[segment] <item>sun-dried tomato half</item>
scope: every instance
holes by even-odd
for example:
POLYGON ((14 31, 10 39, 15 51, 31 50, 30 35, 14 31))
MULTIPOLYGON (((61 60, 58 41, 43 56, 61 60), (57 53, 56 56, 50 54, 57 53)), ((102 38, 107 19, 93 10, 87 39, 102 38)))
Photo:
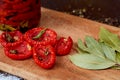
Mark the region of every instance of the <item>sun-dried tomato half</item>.
POLYGON ((23 34, 19 31, 14 31, 10 32, 3 32, 0 36, 0 42, 3 47, 10 46, 12 45, 13 46, 21 43, 23 39, 23 34))
POLYGON ((48 69, 52 68, 54 66, 56 59, 56 57, 54 49, 51 45, 45 45, 47 46, 41 45, 37 45, 33 47, 33 57, 36 64, 43 68, 48 69))
POLYGON ((61 37, 56 43, 55 47, 56 53, 56 54, 61 56, 69 54, 71 50, 73 45, 73 41, 71 37, 65 38, 66 37, 61 37))
POLYGON ((57 33, 51 29, 38 27, 39 28, 34 28, 30 30, 25 33, 24 37, 26 40, 28 42, 32 45, 40 44, 41 45, 49 45, 47 44, 52 45, 54 45, 56 43, 57 39, 57 33))
POLYGON ((22 60, 27 59, 33 56, 31 55, 33 54, 32 51, 32 49, 29 43, 25 41, 22 41, 21 43, 17 45, 13 45, 5 47, 4 50, 4 51, 6 55, 7 56, 12 59, 18 60, 22 60))

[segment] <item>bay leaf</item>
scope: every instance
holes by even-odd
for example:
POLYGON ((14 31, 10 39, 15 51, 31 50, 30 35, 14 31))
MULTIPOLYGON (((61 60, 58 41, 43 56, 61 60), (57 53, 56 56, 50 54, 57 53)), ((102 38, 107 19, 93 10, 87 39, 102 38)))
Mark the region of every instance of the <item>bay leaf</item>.
POLYGON ((100 41, 102 41, 103 42, 117 51, 120 52, 120 40, 117 34, 114 34, 109 31, 106 29, 102 27, 101 26, 99 35, 100 41))
POLYGON ((74 55, 70 55, 69 57, 72 63, 79 67, 87 69, 94 69, 92 70, 101 69, 106 69, 111 67, 116 64, 110 60, 106 59, 107 58, 102 59, 99 57, 92 54, 76 54, 74 55))
POLYGON ((117 52, 116 55, 116 60, 117 64, 120 64, 120 53, 117 52))
POLYGON ((114 66, 110 68, 115 69, 120 70, 120 66, 114 66))
POLYGON ((101 43, 101 46, 105 55, 105 57, 115 62, 116 62, 116 55, 115 50, 111 48, 103 43, 101 43))
POLYGON ((105 69, 115 66, 117 64, 116 59, 116 55, 115 50, 105 44, 106 43, 99 42, 92 37, 91 36, 87 36, 85 37, 85 41, 83 44, 82 40, 78 40, 78 46, 82 51, 78 54, 71 55, 70 57, 69 57, 73 64, 74 64, 79 67, 89 69, 105 69))
POLYGON ((94 39, 94 38, 90 36, 86 36, 85 39, 86 45, 88 48, 90 53, 93 54, 94 54, 98 56, 104 57, 104 53, 101 47, 101 46, 98 41, 94 39))
POLYGON ((78 39, 78 48, 80 51, 78 52, 89 52, 88 48, 85 46, 81 39, 78 39))

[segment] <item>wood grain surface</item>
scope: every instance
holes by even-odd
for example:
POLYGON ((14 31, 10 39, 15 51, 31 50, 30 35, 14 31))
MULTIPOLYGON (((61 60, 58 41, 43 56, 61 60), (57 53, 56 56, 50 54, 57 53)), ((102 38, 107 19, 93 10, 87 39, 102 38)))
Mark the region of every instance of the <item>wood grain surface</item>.
MULTIPOLYGON (((120 80, 120 71, 118 70, 110 70, 112 69, 104 70, 88 70, 76 67, 76 66, 72 64, 68 58, 68 56, 57 56, 57 58, 55 66, 54 65, 53 69, 47 70, 43 69, 36 65, 32 59, 33 58, 26 60, 22 61, 18 61, 12 60, 5 56, 4 52, 2 47, 0 47, 0 69, 8 72, 19 76, 24 78, 28 80, 120 80)), ((54 30, 58 33, 58 36, 66 36, 64 37, 70 36, 73 38, 74 42, 75 45, 78 38, 81 38, 83 40, 86 35, 88 35, 92 36, 96 38, 98 37, 99 28, 102 26, 117 34, 120 34, 120 29, 113 26, 111 26, 103 24, 93 21, 81 18, 80 18, 63 13, 43 8, 42 9, 41 26, 50 28, 54 30)), ((70 54, 74 54, 74 50, 73 48, 70 54)))

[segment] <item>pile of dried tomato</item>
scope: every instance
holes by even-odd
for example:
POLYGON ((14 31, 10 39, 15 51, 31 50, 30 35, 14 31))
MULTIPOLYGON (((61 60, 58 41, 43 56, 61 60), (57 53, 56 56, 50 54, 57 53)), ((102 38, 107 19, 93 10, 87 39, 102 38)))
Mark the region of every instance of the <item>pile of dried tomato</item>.
POLYGON ((18 60, 22 60, 27 59, 31 57, 33 57, 34 60, 36 64, 37 64, 41 67, 47 69, 49 69, 53 67, 55 63, 56 59, 56 55, 60 55, 61 56, 69 54, 71 49, 72 49, 73 41, 71 37, 66 38, 64 37, 60 37, 58 40, 57 33, 53 30, 48 28, 36 27, 38 28, 34 28, 29 30, 23 34, 19 31, 5 32, 0 35, 0 40, 1 44, 4 48, 4 51, 6 55, 7 56, 12 59, 18 60))
POLYGON ((20 29, 21 25, 22 24, 26 22, 28 22, 28 26, 30 27, 34 27, 32 26, 36 27, 39 23, 40 17, 40 0, 0 0, 0 24, 4 24, 11 25, 15 28, 18 29, 20 29))

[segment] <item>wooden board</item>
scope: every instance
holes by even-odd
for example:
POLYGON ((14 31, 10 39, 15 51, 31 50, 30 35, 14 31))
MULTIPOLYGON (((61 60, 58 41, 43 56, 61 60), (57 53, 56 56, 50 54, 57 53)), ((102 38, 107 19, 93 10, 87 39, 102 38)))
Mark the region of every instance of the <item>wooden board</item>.
MULTIPOLYGON (((36 65, 32 59, 33 58, 26 60, 22 61, 18 61, 12 60, 5 56, 2 47, 0 47, 0 69, 8 72, 22 77, 28 80, 120 80, 120 71, 118 70, 110 70, 112 69, 104 70, 88 70, 76 67, 76 66, 72 64, 68 58, 68 56, 65 56, 57 57, 56 63, 53 69, 47 70, 41 68, 36 65)), ((76 44, 76 42, 80 37, 83 41, 86 35, 95 36, 93 37, 97 38, 100 26, 106 27, 108 29, 115 33, 120 34, 120 29, 115 27, 103 24, 93 21, 81 18, 80 18, 62 13, 51 10, 50 10, 43 8, 42 9, 42 15, 41 22, 41 26, 46 26, 53 29, 57 32, 59 36, 66 36, 64 37, 71 36, 76 44)), ((74 52, 74 50, 72 50, 70 54, 73 54, 74 52)))

